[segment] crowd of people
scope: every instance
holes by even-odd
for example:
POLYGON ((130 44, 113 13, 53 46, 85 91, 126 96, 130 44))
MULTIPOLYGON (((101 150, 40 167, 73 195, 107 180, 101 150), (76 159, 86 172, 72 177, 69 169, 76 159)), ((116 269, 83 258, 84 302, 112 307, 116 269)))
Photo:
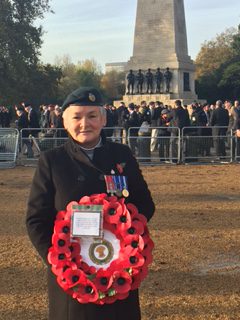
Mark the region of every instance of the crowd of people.
MULTIPOLYGON (((105 106, 107 113, 107 127, 123 127, 124 131, 112 130, 109 131, 107 135, 119 138, 119 133, 123 143, 128 142, 133 153, 139 157, 145 159, 150 159, 152 152, 158 150, 160 159, 164 161, 178 158, 178 145, 179 129, 184 129, 183 134, 189 137, 201 137, 201 139, 189 140, 185 147, 187 151, 191 149, 192 156, 210 156, 211 147, 215 147, 215 155, 220 158, 226 157, 226 140, 230 142, 232 135, 240 136, 240 104, 237 100, 233 103, 227 99, 224 103, 219 100, 214 104, 205 104, 193 103, 191 106, 183 105, 180 100, 176 100, 174 106, 163 105, 160 101, 147 103, 143 100, 140 105, 129 104, 127 107, 123 101, 117 109, 111 105, 105 106), (145 136, 149 139, 139 139, 138 136, 145 136)), ((233 139, 233 151, 237 148, 233 139)))
MULTIPOLYGON (((204 104, 194 103, 189 106, 183 105, 180 100, 176 100, 174 106, 165 105, 159 101, 147 103, 145 100, 138 105, 131 103, 127 106, 122 101, 118 108, 111 104, 105 104, 104 107, 106 111, 107 123, 104 129, 106 136, 114 141, 129 144, 133 154, 141 160, 146 161, 150 159, 153 152, 157 150, 159 158, 163 161, 175 161, 178 157, 178 147, 179 129, 184 129, 183 134, 187 137, 201 137, 201 139, 193 141, 187 140, 185 147, 186 154, 190 149, 193 156, 210 156, 212 147, 214 147, 216 156, 220 158, 226 157, 227 142, 232 144, 232 149, 234 153, 236 149, 236 140, 239 145, 240 135, 240 103, 236 99, 233 103, 227 99, 224 103, 219 100, 214 104, 204 104), (234 134, 238 139, 230 139, 234 134)), ((18 106, 15 106, 17 120, 15 121, 17 130, 22 131, 22 145, 26 145, 25 153, 29 158, 33 157, 32 142, 29 136, 37 138, 41 135, 45 135, 51 137, 65 138, 67 135, 63 125, 62 112, 61 107, 53 104, 47 105, 43 105, 37 110, 28 103, 22 103, 18 106)), ((6 128, 10 126, 12 116, 8 108, 0 105, 0 127, 6 128)), ((240 148, 238 145, 237 149, 239 154, 240 148)))

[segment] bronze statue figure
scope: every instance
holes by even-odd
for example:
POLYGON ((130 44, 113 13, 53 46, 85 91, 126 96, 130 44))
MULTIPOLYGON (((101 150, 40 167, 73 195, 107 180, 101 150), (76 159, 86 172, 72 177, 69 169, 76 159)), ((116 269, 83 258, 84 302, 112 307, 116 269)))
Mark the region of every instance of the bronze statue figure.
POLYGON ((142 94, 143 89, 144 77, 144 76, 141 69, 140 68, 137 74, 136 73, 137 87, 137 92, 138 94, 142 94))
POLYGON ((153 92, 152 93, 153 85, 153 75, 150 68, 149 68, 146 74, 145 74, 147 85, 147 89, 146 93, 148 93, 152 94, 153 92))
POLYGON ((169 93, 170 91, 170 85, 172 77, 172 73, 170 71, 168 67, 167 66, 165 73, 164 71, 164 76, 166 87, 166 93, 169 93))
POLYGON ((129 70, 129 73, 127 75, 127 94, 132 94, 133 96, 134 92, 135 76, 133 72, 133 70, 129 70))
POLYGON ((156 88, 155 93, 161 93, 161 86, 163 79, 163 74, 160 70, 160 68, 157 68, 157 70, 155 74, 156 88))

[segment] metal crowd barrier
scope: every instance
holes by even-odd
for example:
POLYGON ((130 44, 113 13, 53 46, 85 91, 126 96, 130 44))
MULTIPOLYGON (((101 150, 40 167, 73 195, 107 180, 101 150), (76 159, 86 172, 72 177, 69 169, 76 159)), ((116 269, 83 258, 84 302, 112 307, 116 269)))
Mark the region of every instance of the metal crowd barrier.
POLYGON ((18 150, 19 133, 17 129, 9 128, 0 128, 0 168, 11 168, 15 167, 18 150))
MULTIPOLYGON (((139 163, 146 165, 156 165, 162 163, 169 164, 184 163, 214 163, 225 162, 230 163, 236 161, 240 161, 240 139, 236 137, 232 132, 228 132, 226 127, 186 127, 181 130, 175 127, 148 127, 143 133, 141 127, 132 127, 127 130, 122 127, 105 127, 104 130, 106 136, 109 141, 128 144, 139 163)), ((19 154, 22 164, 33 163, 37 161, 40 152, 62 145, 67 139, 66 133, 64 129, 22 129, 20 133, 20 141, 19 154)))
POLYGON ((232 150, 232 134, 227 135, 227 127, 216 127, 218 126, 211 127, 198 126, 194 127, 186 127, 182 129, 181 162, 185 163, 194 162, 200 163, 205 162, 234 162, 234 156, 232 150))
POLYGON ((162 163, 179 163, 180 159, 181 151, 181 133, 179 128, 175 127, 150 127, 142 131, 141 127, 132 127, 128 129, 128 144, 136 158, 139 163, 144 164, 148 164, 152 165, 162 163))

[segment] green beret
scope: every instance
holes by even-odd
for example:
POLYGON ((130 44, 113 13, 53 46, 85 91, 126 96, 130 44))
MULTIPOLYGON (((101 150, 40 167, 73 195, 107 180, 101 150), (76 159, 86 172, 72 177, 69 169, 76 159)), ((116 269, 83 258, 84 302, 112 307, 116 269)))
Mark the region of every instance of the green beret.
POLYGON ((68 95, 64 102, 62 106, 62 111, 66 110, 70 105, 87 106, 102 106, 102 98, 100 92, 94 88, 90 87, 80 87, 68 95))

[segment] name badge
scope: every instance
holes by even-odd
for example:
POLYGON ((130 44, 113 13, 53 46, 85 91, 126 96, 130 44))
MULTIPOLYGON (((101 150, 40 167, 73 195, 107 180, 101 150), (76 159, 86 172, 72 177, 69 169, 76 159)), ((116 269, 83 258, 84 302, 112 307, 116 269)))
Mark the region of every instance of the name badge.
POLYGON ((90 237, 103 238, 103 206, 99 205, 73 205, 72 209, 73 213, 71 219, 71 236, 74 237, 90 237))

